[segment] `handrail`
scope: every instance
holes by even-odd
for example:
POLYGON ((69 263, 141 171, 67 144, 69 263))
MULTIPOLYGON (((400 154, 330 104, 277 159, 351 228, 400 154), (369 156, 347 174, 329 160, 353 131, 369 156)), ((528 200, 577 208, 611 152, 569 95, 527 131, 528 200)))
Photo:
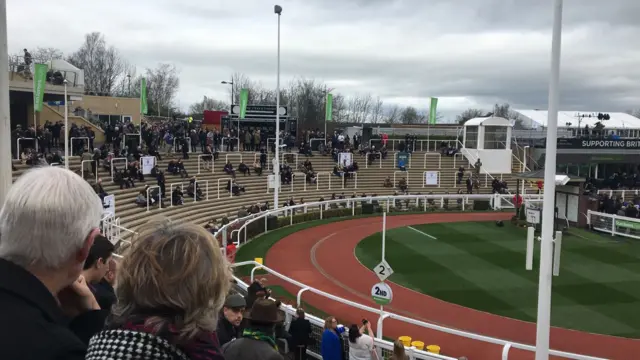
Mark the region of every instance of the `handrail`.
POLYGON ((205 166, 208 161, 202 159, 204 158, 202 157, 209 156, 211 157, 210 163, 211 161, 211 173, 214 174, 215 172, 215 162, 213 158, 213 154, 209 155, 210 154, 200 154, 202 155, 198 155, 197 162, 198 162, 197 167, 198 165, 198 170, 197 175, 200 175, 201 173, 201 161, 206 163, 205 164, 205 166))
MULTIPOLYGON (((368 169, 368 165, 369 161, 368 162, 368 157, 371 152, 367 152, 365 155, 365 168, 368 169)), ((377 153, 379 156, 379 167, 381 170, 382 166, 382 155, 378 150, 377 153)), ((373 162, 372 160, 372 164, 373 166, 373 162)))
POLYGON ((34 140, 34 138, 29 138, 21 137, 16 140, 17 145, 16 148, 16 160, 21 160, 20 154, 21 156, 20 147, 20 141, 23 140, 34 140))
POLYGON ((156 185, 151 185, 153 186, 149 186, 146 190, 147 212, 151 211, 150 210, 150 190, 154 189, 158 189, 159 194, 159 198, 158 205, 160 210, 162 207, 162 199, 161 190, 160 186, 156 185))
POLYGON ((127 171, 128 165, 128 159, 125 157, 121 157, 117 158, 112 158, 110 161, 110 170, 112 182, 114 181, 113 177, 114 171, 114 167, 113 162, 117 160, 118 161, 124 160, 125 162, 125 167, 124 171, 127 171))
MULTIPOLYGON (((536 348, 535 346, 500 339, 456 329, 448 328, 444 326, 414 319, 386 311, 383 312, 390 318, 405 322, 414 325, 458 336, 502 346, 510 345, 510 347, 527 351, 535 352, 536 348)), ((233 267, 254 265, 254 269, 260 269, 269 273, 269 274, 300 288, 307 288, 306 291, 337 302, 362 310, 377 314, 381 313, 380 309, 360 304, 314 288, 293 279, 276 271, 254 261, 245 261, 232 264, 233 267)), ((607 359, 555 350, 550 350, 550 355, 579 360, 605 360, 607 359)), ((249 281, 253 281, 252 277, 249 281)))
POLYGON ((317 172, 316 175, 316 190, 319 190, 319 184, 320 174, 325 175, 327 175, 328 181, 329 187, 328 185, 328 190, 331 190, 331 180, 332 174, 328 172, 317 172))
POLYGON ((434 153, 426 152, 424 155, 424 161, 423 168, 427 169, 427 156, 432 156, 436 155, 438 158, 438 169, 441 169, 441 157, 442 157, 440 153, 434 153))
MULTIPOLYGON (((221 179, 217 179, 217 198, 220 199, 220 181, 224 180, 227 181, 232 181, 232 178, 219 178, 221 179)), ((232 187, 232 183, 229 189, 228 190, 231 198, 233 196, 232 187)))
MULTIPOLYGON (((97 160, 82 160, 81 163, 81 176, 84 180, 84 164, 87 163, 95 163, 96 166, 95 171, 95 181, 97 184, 98 180, 98 164, 97 160)), ((92 170, 93 172, 93 169, 92 170)))
POLYGON ((408 186, 409 186, 409 182, 410 174, 408 171, 394 171, 393 176, 393 182, 394 188, 397 187, 396 182, 396 175, 397 173, 406 174, 405 178, 407 185, 408 186))
POLYGON ((170 199, 170 207, 173 207, 173 195, 172 197, 174 187, 179 185, 181 188, 181 190, 183 193, 184 196, 184 183, 182 182, 179 183, 171 183, 170 186, 170 191, 169 195, 170 199))
POLYGON ((306 174, 305 174, 301 172, 294 172, 292 173, 291 186, 291 192, 295 191, 294 190, 294 183, 295 175, 301 175, 301 177, 303 181, 304 186, 304 190, 303 191, 307 192, 307 187, 306 174))

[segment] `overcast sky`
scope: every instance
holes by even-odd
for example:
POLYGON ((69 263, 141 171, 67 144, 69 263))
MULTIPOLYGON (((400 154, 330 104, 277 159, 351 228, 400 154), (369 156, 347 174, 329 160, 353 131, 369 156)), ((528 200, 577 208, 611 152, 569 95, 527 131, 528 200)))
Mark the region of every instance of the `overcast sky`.
MULTIPOLYGON (((431 96, 440 97, 439 110, 449 118, 469 107, 490 108, 493 102, 506 102, 523 109, 546 108, 551 41, 552 0, 278 0, 282 8, 282 79, 284 83, 295 77, 316 78, 344 94, 371 93, 387 102, 415 106, 426 111, 431 96)), ((243 73, 267 86, 275 87, 277 23, 272 2, 264 0, 127 0, 94 1, 8 0, 9 52, 40 46, 58 47, 68 54, 78 48, 87 32, 98 31, 130 61, 141 69, 154 66, 159 62, 173 62, 180 71, 179 105, 183 108, 205 96, 227 99, 227 88, 219 83, 235 72, 243 73)), ((640 108, 640 0, 565 0, 561 82, 561 110, 602 111, 621 111, 640 108)))

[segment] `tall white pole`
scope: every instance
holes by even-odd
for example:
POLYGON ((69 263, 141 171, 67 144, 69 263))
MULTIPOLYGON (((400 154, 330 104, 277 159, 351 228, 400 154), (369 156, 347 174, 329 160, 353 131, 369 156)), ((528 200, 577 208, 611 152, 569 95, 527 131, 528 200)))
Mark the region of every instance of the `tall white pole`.
POLYGON ((386 257, 385 258, 386 248, 386 212, 383 212, 382 225, 382 244, 381 248, 382 254, 381 259, 382 257, 382 261, 385 261, 386 257))
POLYGON ((553 250, 554 221, 555 205, 555 184, 557 145, 557 125, 559 101, 559 83, 561 52, 562 14, 563 0, 554 0, 552 45, 551 58, 551 67, 548 102, 548 121, 546 147, 544 184, 545 188, 543 200, 541 252, 539 280, 536 345, 536 351, 535 360, 548 360, 549 356, 550 328, 553 250))
POLYGON ((65 79, 64 84, 64 117, 65 139, 65 146, 64 161, 65 167, 68 171, 69 167, 69 134, 68 113, 68 109, 67 98, 68 100, 67 91, 67 82, 65 79))
POLYGON ((275 155, 274 170, 276 186, 274 190, 274 209, 278 209, 279 205, 279 201, 278 197, 280 188, 280 160, 279 156, 280 152, 280 142, 279 144, 280 136, 279 132, 280 130, 280 118, 279 114, 280 102, 280 28, 281 8, 276 4, 277 22, 277 73, 276 96, 276 106, 275 149, 275 155), (280 11, 277 11, 279 7, 280 11))
POLYGON ((0 206, 3 204, 12 182, 12 176, 11 163, 12 159, 11 152, 11 138, 9 88, 9 64, 7 26, 6 0, 0 0, 0 70, 0 108, 0 206))

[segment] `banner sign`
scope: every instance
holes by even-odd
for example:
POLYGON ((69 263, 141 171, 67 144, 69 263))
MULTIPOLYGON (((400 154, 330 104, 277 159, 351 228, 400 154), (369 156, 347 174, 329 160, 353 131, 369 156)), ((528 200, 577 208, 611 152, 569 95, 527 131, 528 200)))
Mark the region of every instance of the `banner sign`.
POLYGON ((142 77, 140 85, 140 113, 142 114, 146 114, 148 113, 147 94, 147 90, 146 79, 142 77))
POLYGON ((438 171, 426 171, 425 173, 425 177, 424 182, 425 180, 425 185, 437 185, 439 184, 438 179, 438 171))
POLYGON ((106 214, 110 214, 114 216, 115 216, 115 195, 108 195, 103 198, 103 203, 104 213, 106 214))
POLYGON ((351 166, 353 162, 353 154, 349 152, 343 152, 338 154, 338 161, 339 165, 347 167, 347 166, 351 166))
POLYGON ((248 99, 248 89, 241 89, 240 94, 240 110, 239 117, 243 120, 246 116, 247 107, 248 99))
MULTIPOLYGON (((248 118, 257 117, 275 118, 278 113, 280 117, 288 117, 288 106, 281 106, 278 108, 274 105, 246 105, 245 113, 244 116, 248 118)), ((239 117, 241 114, 241 105, 232 105, 230 117, 239 117)))
POLYGON ((560 149, 640 149, 640 140, 623 140, 601 139, 594 139, 562 138, 557 140, 557 147, 560 149))
POLYGON ((43 107, 43 103, 48 67, 46 64, 35 64, 35 69, 33 79, 34 110, 36 112, 41 112, 43 107))
POLYGON ((623 228, 627 229, 640 230, 640 222, 630 221, 626 220, 622 220, 616 219, 615 222, 615 227, 618 228, 623 228))
POLYGON ((156 160, 155 156, 143 156, 145 157, 141 157, 140 162, 141 160, 141 166, 143 174, 144 175, 150 175, 152 170, 155 166, 155 160, 156 160))
POLYGON ((401 165, 405 167, 408 167, 409 159, 409 153, 405 152, 398 152, 397 155, 397 163, 399 168, 401 165))
POLYGON ((438 98, 434 98, 432 97, 431 99, 429 117, 428 123, 434 125, 432 124, 436 124, 437 110, 438 98))
POLYGON ((333 99, 333 95, 330 93, 328 93, 326 97, 326 113, 325 117, 326 121, 332 121, 332 113, 333 99))

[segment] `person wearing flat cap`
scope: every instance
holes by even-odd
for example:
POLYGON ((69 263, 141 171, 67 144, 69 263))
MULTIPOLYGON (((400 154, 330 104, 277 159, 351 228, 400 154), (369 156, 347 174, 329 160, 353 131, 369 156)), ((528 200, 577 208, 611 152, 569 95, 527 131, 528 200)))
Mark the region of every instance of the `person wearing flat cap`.
POLYGON ((225 300, 217 326, 217 334, 221 346, 239 337, 240 328, 243 318, 243 314, 246 307, 246 302, 244 297, 239 294, 229 294, 225 300))
POLYGON ((243 330, 242 337, 228 343, 221 348, 226 359, 243 360, 284 360, 284 357, 279 353, 275 335, 275 325, 284 321, 284 317, 278 308, 280 303, 268 299, 260 298, 255 301, 250 311, 244 315, 248 322, 247 327, 243 330))

